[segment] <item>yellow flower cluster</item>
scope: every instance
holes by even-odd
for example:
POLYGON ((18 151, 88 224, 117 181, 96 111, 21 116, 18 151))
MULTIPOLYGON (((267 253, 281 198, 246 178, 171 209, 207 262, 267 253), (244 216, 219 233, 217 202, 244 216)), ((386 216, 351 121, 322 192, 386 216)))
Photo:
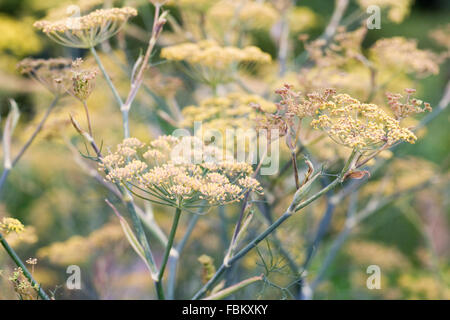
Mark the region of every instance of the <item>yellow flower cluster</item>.
POLYGON ((346 247, 346 252, 352 259, 356 263, 363 265, 368 265, 375 264, 380 266, 383 270, 390 271, 408 268, 411 264, 401 252, 394 248, 374 242, 368 241, 361 240, 350 242, 346 247))
POLYGON ((199 11, 205 11, 217 2, 219 0, 171 0, 167 1, 168 6, 169 5, 176 5, 182 8, 189 8, 190 10, 199 11))
POLYGON ((404 72, 417 74, 417 76, 422 77, 432 74, 434 75, 439 73, 438 56, 429 50, 422 50, 417 48, 417 41, 413 39, 407 39, 400 37, 394 37, 392 38, 378 40, 371 49, 372 54, 375 61, 382 65, 386 65, 404 72))
POLYGON ((361 49, 361 44, 367 32, 367 30, 364 26, 352 31, 348 31, 343 27, 339 27, 334 38, 332 43, 328 46, 326 40, 322 38, 306 43, 305 44, 305 48, 308 52, 311 58, 315 63, 316 66, 321 68, 342 66, 352 60, 354 60, 356 54, 360 53, 361 49))
POLYGON ((398 282, 399 287, 406 291, 409 299, 421 299, 419 300, 428 299, 436 300, 443 299, 447 300, 450 299, 450 289, 445 284, 445 282, 440 282, 435 276, 425 272, 417 274, 403 274, 399 277, 398 282))
POLYGON ((23 224, 18 220, 14 218, 6 217, 5 216, 0 223, 0 231, 6 234, 13 233, 19 234, 25 231, 25 228, 23 224))
POLYGON ((87 15, 79 17, 70 17, 52 22, 45 20, 38 21, 34 23, 35 27, 41 30, 45 33, 53 40, 58 43, 68 47, 87 48, 93 47, 116 34, 130 18, 137 15, 137 12, 134 8, 128 7, 122 8, 98 9, 87 15))
POLYGON ((358 3, 365 11, 368 6, 374 5, 387 10, 387 15, 390 20, 396 23, 401 23, 409 13, 412 2, 411 0, 357 0, 358 3))
POLYGON ((244 128, 249 128, 250 124, 249 120, 254 119, 257 114, 252 105, 258 105, 263 110, 267 112, 274 112, 274 104, 257 95, 233 92, 224 97, 214 97, 205 99, 197 106, 192 105, 185 107, 182 111, 183 119, 179 126, 186 127, 192 127, 195 121, 202 121, 203 129, 209 129, 244 128))
POLYGON ((153 196, 148 200, 175 207, 186 208, 198 207, 202 201, 207 201, 212 206, 238 201, 249 191, 261 192, 262 190, 257 181, 251 177, 253 170, 250 164, 235 161, 223 155, 220 149, 210 146, 205 146, 200 139, 193 137, 186 137, 162 136, 146 145, 135 138, 126 139, 117 146, 117 151, 104 157, 101 169, 107 172, 106 179, 116 183, 121 183, 132 189, 141 191, 153 196))
POLYGON ((290 30, 292 33, 296 33, 303 32, 311 28, 315 27, 318 23, 319 18, 316 13, 307 7, 300 7, 296 6, 289 11, 288 16, 288 21, 290 30))
POLYGON ((17 66, 18 70, 23 74, 29 75, 39 82, 52 93, 57 96, 65 94, 70 84, 72 60, 64 58, 42 59, 32 59, 28 58, 21 61, 17 66))
POLYGON ((399 140, 403 140, 413 144, 417 138, 411 130, 401 127, 399 121, 391 117, 377 105, 362 103, 346 94, 339 94, 334 96, 328 101, 321 105, 318 110, 318 118, 313 120, 310 124, 315 128, 324 130, 329 136, 335 142, 351 148, 355 148, 364 151, 375 149, 385 144, 390 145, 399 140))
POLYGON ((185 43, 169 47, 163 48, 160 56, 168 60, 179 61, 185 61, 194 65, 198 65, 214 69, 223 70, 230 68, 233 64, 242 63, 268 63, 272 60, 270 55, 261 51, 258 47, 253 46, 249 46, 242 49, 236 47, 228 46, 222 47, 213 41, 206 40, 196 43, 185 43))
POLYGON ((38 252, 38 257, 48 259, 53 263, 59 265, 66 266, 70 264, 80 264, 86 262, 89 257, 93 257, 96 251, 107 248, 108 246, 117 245, 120 241, 124 240, 122 227, 117 223, 107 223, 87 236, 83 237, 78 235, 73 236, 65 241, 53 243, 47 247, 41 248, 38 252))
POLYGON ((34 31, 28 23, 11 18, 5 15, 1 14, 0 17, 0 51, 10 51, 13 55, 23 56, 28 54, 32 54, 37 52, 41 49, 41 45, 37 36, 34 31))
POLYGON ((430 33, 430 37, 436 41, 436 43, 437 43, 448 50, 450 50, 450 23, 442 27, 431 31, 430 33))
POLYGON ((223 0, 212 6, 208 11, 208 23, 214 26, 222 28, 226 30, 233 24, 239 24, 240 27, 246 29, 268 29, 276 22, 279 17, 278 13, 272 5, 267 2, 263 3, 255 1, 237 1, 223 0))

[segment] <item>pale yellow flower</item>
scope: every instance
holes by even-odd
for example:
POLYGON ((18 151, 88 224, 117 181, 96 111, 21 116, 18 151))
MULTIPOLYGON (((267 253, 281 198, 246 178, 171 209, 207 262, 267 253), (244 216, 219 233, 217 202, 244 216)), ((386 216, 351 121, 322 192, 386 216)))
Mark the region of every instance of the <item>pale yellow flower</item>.
POLYGON ((113 36, 122 28, 129 18, 137 15, 137 12, 134 8, 128 7, 122 8, 101 9, 93 11, 89 14, 79 17, 70 17, 55 21, 40 20, 34 23, 35 27, 41 30, 57 43, 70 47, 83 48, 91 48, 113 36))

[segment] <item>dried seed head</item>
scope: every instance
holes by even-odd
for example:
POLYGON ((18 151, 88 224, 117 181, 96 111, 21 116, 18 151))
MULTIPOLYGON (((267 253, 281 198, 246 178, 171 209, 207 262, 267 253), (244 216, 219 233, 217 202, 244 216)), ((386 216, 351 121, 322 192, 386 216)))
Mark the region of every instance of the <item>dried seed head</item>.
POLYGON ((70 85, 71 71, 72 60, 64 58, 44 59, 35 59, 27 58, 18 63, 17 67, 20 73, 28 75, 32 77, 43 85, 53 94, 57 96, 65 94, 70 85))
POLYGON ((81 101, 86 101, 92 92, 95 86, 95 78, 98 73, 97 69, 81 69, 81 65, 83 61, 80 57, 72 63, 72 74, 71 78, 72 82, 72 86, 69 91, 71 95, 72 95, 81 101))
POLYGON ((405 98, 402 94, 386 93, 389 106, 393 112, 396 119, 401 120, 413 114, 422 113, 426 111, 432 111, 430 104, 417 99, 410 96, 417 91, 414 89, 404 89, 407 94, 405 98))

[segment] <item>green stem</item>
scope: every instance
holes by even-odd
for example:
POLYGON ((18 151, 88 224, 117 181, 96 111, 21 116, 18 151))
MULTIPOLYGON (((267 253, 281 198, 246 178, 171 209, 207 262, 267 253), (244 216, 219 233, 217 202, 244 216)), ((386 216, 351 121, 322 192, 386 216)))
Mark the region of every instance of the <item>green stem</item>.
POLYGON ((163 260, 160 269, 158 277, 158 282, 162 283, 162 280, 167 263, 174 240, 177 229, 178 224, 181 214, 181 210, 180 208, 176 208, 175 214, 170 233, 168 239, 167 245, 165 251, 163 260))
POLYGON ((182 239, 176 247, 177 254, 169 258, 169 267, 168 290, 168 299, 174 299, 175 294, 176 278, 178 261, 179 261, 181 254, 188 241, 188 240, 192 233, 195 227, 200 216, 200 214, 193 214, 192 218, 191 218, 186 231, 182 239))
POLYGON ((121 99, 119 94, 107 72, 102 63, 94 47, 91 47, 90 50, 94 57, 101 71, 105 78, 107 83, 111 90, 121 110, 122 114, 122 118, 124 134, 124 138, 129 138, 130 136, 129 123, 129 108, 124 108, 124 105, 122 99, 121 99))
POLYGON ((51 300, 41 287, 35 280, 24 264, 20 258, 16 253, 13 248, 11 248, 6 240, 0 232, 0 241, 4 248, 8 254, 10 256, 17 266, 21 268, 25 277, 29 280, 31 284, 36 290, 39 296, 44 300, 51 300))
POLYGON ((347 171, 351 166, 357 154, 357 150, 353 150, 343 169, 337 178, 324 188, 306 200, 296 206, 294 200, 284 214, 279 218, 264 231, 236 254, 232 258, 227 261, 227 266, 223 263, 216 272, 214 276, 196 293, 193 298, 195 300, 201 298, 214 284, 221 276, 227 268, 231 267, 233 263, 243 257, 276 229, 286 220, 292 216, 296 212, 307 206, 314 201, 334 188, 343 181, 343 179, 347 171))
POLYGON ((112 81, 102 63, 94 47, 91 47, 90 50, 94 57, 97 63, 109 86, 120 108, 122 107, 123 103, 121 98, 112 81))
POLYGON ((128 108, 124 108, 124 105, 122 99, 119 94, 110 77, 98 55, 97 52, 93 46, 91 49, 92 55, 93 55, 98 66, 102 72, 106 80, 106 82, 110 88, 119 106, 122 113, 123 132, 124 138, 129 138, 130 136, 130 127, 128 118, 129 118, 128 114, 130 109, 128 108))

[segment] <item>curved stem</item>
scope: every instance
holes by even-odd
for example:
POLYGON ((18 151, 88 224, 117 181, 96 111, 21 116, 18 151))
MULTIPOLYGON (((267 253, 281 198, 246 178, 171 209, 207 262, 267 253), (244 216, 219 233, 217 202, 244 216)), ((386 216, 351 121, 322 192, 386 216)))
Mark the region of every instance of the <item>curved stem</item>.
POLYGON ((233 263, 243 257, 276 229, 286 220, 292 216, 296 212, 302 209, 326 193, 334 188, 339 184, 343 182, 346 173, 352 166, 357 155, 357 151, 353 150, 343 169, 336 179, 334 180, 324 188, 306 200, 297 205, 296 205, 294 200, 285 213, 246 246, 230 259, 227 262, 226 266, 223 262, 222 264, 211 279, 194 295, 193 299, 195 300, 201 298, 214 284, 221 276, 227 268, 231 267, 233 263))
POLYGON ((50 105, 46 111, 43 117, 39 123, 30 137, 26 142, 13 160, 11 164, 11 168, 4 169, 0 178, 0 194, 4 185, 11 170, 18 162, 30 146, 39 133, 42 129, 49 116, 59 100, 59 96, 56 96, 52 101, 50 105))
POLYGON ((101 71, 104 76, 106 81, 112 92, 114 96, 114 97, 119 105, 119 107, 122 107, 123 103, 121 98, 111 79, 103 65, 94 47, 91 47, 90 50, 94 57, 101 71))
POLYGON ((44 300, 50 300, 50 299, 43 289, 41 287, 35 280, 24 264, 20 258, 16 253, 13 248, 11 248, 6 240, 0 232, 0 241, 2 245, 8 254, 10 256, 17 266, 21 268, 25 277, 29 280, 31 284, 36 290, 39 296, 44 300))
POLYGON ((85 111, 86 118, 88 125, 88 130, 91 137, 93 137, 93 135, 91 123, 89 113, 88 107, 86 101, 82 101, 83 106, 85 111))

